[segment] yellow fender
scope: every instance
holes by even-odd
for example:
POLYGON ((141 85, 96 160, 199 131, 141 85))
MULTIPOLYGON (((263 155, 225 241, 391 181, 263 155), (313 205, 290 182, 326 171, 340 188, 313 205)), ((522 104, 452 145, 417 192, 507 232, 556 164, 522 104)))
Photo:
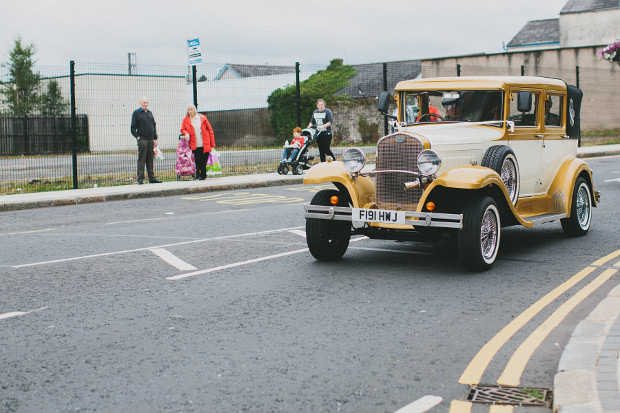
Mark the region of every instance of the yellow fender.
POLYGON ((509 201, 509 196, 504 184, 499 174, 490 168, 475 166, 467 167, 453 168, 440 176, 432 182, 427 189, 432 187, 438 185, 450 188, 467 189, 480 189, 495 184, 501 187, 509 201))
POLYGON ((303 181, 304 184, 317 184, 329 182, 342 184, 348 191, 354 207, 359 208, 363 207, 375 201, 376 186, 374 180, 366 176, 358 176, 354 178, 341 161, 328 162, 318 163, 308 170, 303 181))
POLYGON ((553 199, 557 199, 556 193, 563 195, 565 210, 570 217, 572 205, 572 196, 576 179, 584 171, 587 173, 590 187, 592 206, 597 207, 596 197, 594 195, 593 181, 591 171, 586 162, 580 159, 570 157, 572 158, 565 159, 558 170, 548 192, 549 196, 553 199))
POLYGON ((512 214, 520 224, 528 228, 534 225, 530 222, 522 219, 513 205, 504 183, 498 173, 490 168, 477 166, 461 167, 452 169, 443 174, 433 181, 426 189, 423 194, 418 207, 419 212, 425 203, 427 198, 435 187, 440 186, 450 188, 476 190, 488 187, 494 185, 499 188, 504 196, 506 205, 510 210, 512 214))

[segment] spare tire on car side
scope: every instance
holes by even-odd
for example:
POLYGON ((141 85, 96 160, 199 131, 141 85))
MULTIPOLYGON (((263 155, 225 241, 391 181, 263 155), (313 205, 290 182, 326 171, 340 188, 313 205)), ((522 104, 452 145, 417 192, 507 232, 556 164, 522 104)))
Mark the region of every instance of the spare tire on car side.
POLYGON ((520 180, 518 164, 515 154, 510 147, 503 145, 497 145, 489 148, 484 155, 481 164, 481 166, 495 170, 500 176, 506 187, 511 201, 513 205, 516 205, 518 199, 520 186, 520 180))

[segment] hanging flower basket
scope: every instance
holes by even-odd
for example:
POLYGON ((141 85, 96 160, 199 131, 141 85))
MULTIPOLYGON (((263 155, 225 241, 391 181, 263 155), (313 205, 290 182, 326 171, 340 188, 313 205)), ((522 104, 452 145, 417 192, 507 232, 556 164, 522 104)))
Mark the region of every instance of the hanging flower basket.
POLYGON ((617 42, 612 43, 605 48, 600 52, 602 59, 617 63, 620 66, 620 41, 615 41, 617 42))

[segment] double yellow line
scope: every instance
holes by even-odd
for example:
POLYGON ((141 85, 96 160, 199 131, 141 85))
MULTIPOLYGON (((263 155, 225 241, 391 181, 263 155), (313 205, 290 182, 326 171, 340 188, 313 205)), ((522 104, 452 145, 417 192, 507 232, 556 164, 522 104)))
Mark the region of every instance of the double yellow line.
MULTIPOLYGON (((472 360, 459 378, 459 384, 478 385, 489 364, 500 349, 525 325, 556 299, 585 278, 598 268, 620 255, 620 249, 596 261, 547 294, 527 309, 506 326, 484 345, 472 360)), ((518 386, 523 372, 532 355, 552 330, 556 328, 572 310, 613 276, 618 270, 614 268, 609 268, 580 290, 557 309, 519 346, 510 359, 503 372, 497 380, 497 384, 507 386, 518 386)), ((450 413, 465 413, 470 411, 471 403, 454 399, 451 405, 450 413)), ((512 411, 512 406, 494 406, 511 409, 501 410, 493 409, 489 411, 506 412, 512 411)), ((620 268, 620 261, 613 266, 620 268)))

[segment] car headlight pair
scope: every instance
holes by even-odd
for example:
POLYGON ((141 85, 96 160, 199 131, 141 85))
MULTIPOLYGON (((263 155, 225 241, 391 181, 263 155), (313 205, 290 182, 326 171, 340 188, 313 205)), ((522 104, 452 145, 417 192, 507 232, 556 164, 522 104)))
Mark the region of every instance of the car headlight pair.
MULTIPOLYGON (((438 154, 432 150, 428 149, 422 151, 418 156, 417 160, 418 162, 418 168, 423 175, 434 175, 439 169, 441 165, 441 160, 438 154)), ((366 158, 363 152, 358 148, 350 148, 345 151, 343 155, 343 163, 348 170, 353 173, 357 173, 362 170, 365 165, 366 158)))

